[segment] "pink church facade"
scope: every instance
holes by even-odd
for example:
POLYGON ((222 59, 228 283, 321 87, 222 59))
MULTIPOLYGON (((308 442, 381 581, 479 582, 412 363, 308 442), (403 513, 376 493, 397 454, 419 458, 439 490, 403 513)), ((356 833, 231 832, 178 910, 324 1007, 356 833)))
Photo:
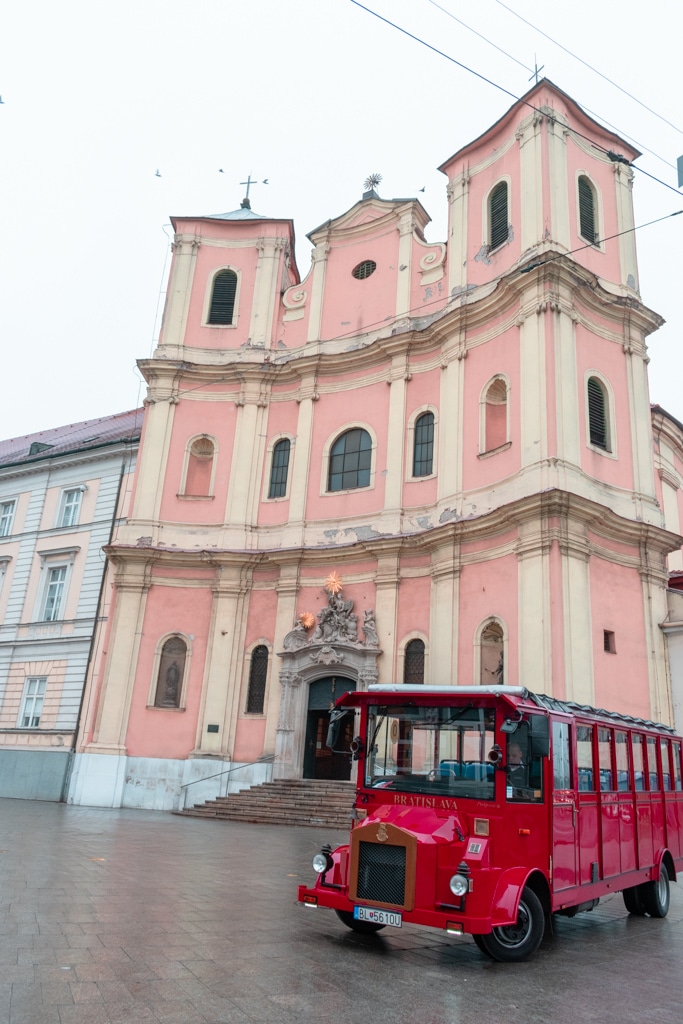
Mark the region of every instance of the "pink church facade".
POLYGON ((311 232, 312 266, 303 281, 295 267, 293 223, 259 216, 247 208, 220 216, 175 218, 175 245, 162 334, 153 357, 140 363, 149 387, 131 514, 108 550, 114 583, 112 611, 103 639, 104 662, 92 678, 70 799, 80 803, 171 808, 274 777, 323 777, 338 771, 323 742, 330 701, 347 689, 407 678, 437 684, 501 682, 667 722, 674 718, 667 646, 667 558, 680 547, 677 491, 667 517, 660 472, 656 472, 648 392, 646 339, 662 322, 640 299, 629 165, 638 152, 591 120, 568 96, 544 80, 487 131, 444 163, 449 211, 448 240, 429 244, 423 233, 430 217, 415 199, 382 200, 371 188, 351 210, 311 232))

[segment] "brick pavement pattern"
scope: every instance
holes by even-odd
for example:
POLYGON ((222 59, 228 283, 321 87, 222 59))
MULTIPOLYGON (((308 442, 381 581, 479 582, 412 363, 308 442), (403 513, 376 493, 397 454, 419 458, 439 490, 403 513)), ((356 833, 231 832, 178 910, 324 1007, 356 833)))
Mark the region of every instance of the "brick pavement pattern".
POLYGON ((266 1024, 390 1024, 585 1024, 679 1024, 683 1017, 683 890, 673 885, 671 912, 665 921, 627 917, 620 894, 609 898, 592 913, 558 923, 535 957, 522 965, 501 965, 484 958, 469 938, 452 939, 434 931, 407 927, 367 937, 352 934, 328 911, 308 911, 296 904, 296 884, 312 878, 310 859, 323 841, 342 841, 342 834, 328 829, 208 821, 155 812, 93 809, 0 799, 0 1024, 266 1024))

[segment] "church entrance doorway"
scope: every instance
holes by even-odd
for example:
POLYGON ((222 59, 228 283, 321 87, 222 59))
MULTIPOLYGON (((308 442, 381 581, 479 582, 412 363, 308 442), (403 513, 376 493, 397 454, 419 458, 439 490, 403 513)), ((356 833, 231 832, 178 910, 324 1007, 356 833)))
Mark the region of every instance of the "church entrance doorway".
POLYGON ((339 749, 342 753, 333 752, 326 744, 326 740, 331 711, 336 701, 347 692, 355 689, 354 681, 345 677, 330 676, 317 680, 310 685, 307 714, 303 774, 304 778, 332 780, 349 780, 351 769, 350 745, 353 738, 353 716, 349 715, 345 717, 339 743, 339 749))

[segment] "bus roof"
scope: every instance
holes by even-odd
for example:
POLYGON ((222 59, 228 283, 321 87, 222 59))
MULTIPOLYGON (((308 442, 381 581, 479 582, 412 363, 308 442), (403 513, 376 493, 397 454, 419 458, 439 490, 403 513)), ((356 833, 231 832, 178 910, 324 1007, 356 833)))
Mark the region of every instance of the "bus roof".
POLYGON ((627 714, 615 712, 531 692, 524 687, 507 685, 470 686, 422 685, 391 683, 369 685, 367 691, 350 691, 337 701, 337 707, 360 707, 364 705, 380 703, 382 695, 387 696, 389 704, 398 693, 404 700, 424 702, 424 698, 435 697, 445 698, 484 697, 500 698, 513 707, 532 705, 544 710, 576 716, 603 720, 607 723, 658 730, 673 736, 677 735, 676 730, 667 725, 627 714))

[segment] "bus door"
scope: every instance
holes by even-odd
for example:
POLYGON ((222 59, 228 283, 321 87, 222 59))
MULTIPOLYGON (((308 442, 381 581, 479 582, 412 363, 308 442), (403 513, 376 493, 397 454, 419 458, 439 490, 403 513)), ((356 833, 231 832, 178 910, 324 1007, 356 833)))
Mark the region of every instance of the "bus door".
POLYGON ((641 868, 651 866, 653 862, 653 853, 654 849, 652 827, 652 818, 647 767, 645 749, 645 738, 642 734, 634 732, 631 735, 634 778, 634 791, 636 818, 636 846, 637 866, 641 868))
POLYGON ((630 779, 629 750, 630 745, 628 733, 616 730, 614 736, 616 775, 617 803, 619 819, 620 866, 622 874, 637 868, 636 854, 636 812, 634 804, 634 794, 632 790, 630 779))
POLYGON ((552 755, 553 777, 552 810, 552 872, 553 890, 556 891, 576 886, 578 881, 578 844, 577 795, 573 787, 571 765, 570 724, 566 721, 552 720, 552 755))

